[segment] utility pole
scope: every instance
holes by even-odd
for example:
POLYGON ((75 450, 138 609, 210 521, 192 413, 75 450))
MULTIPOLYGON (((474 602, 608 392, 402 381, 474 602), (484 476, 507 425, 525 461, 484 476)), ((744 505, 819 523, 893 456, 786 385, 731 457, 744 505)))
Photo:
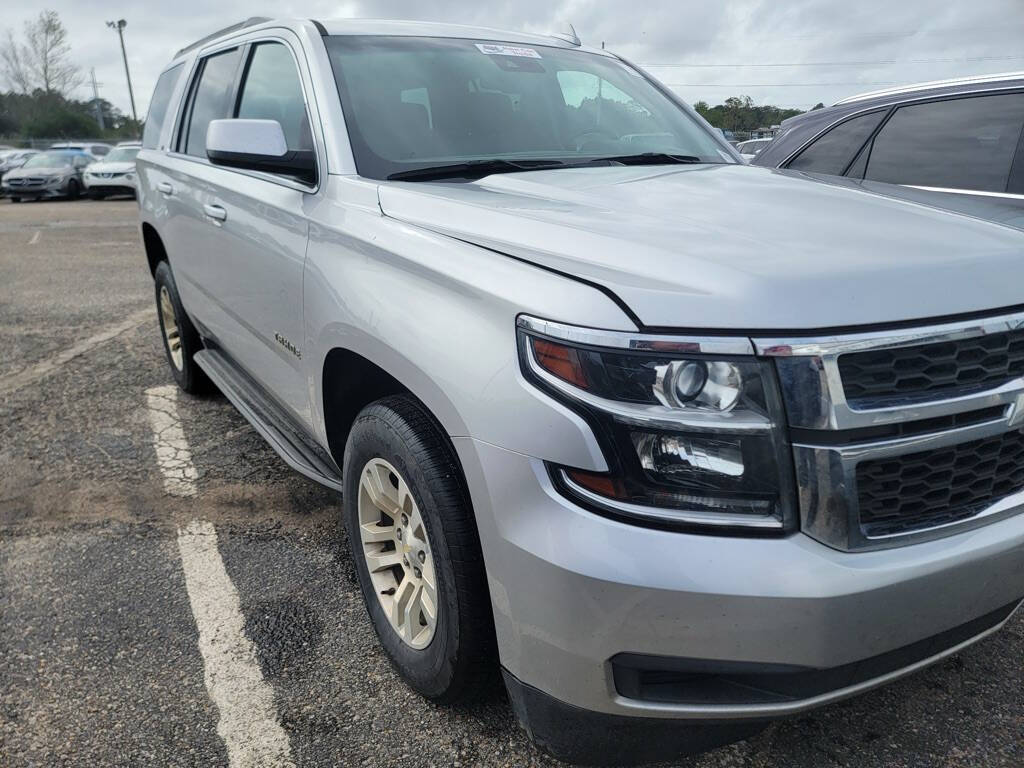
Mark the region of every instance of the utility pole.
POLYGON ((108 27, 114 29, 118 32, 125 69, 133 120, 137 123, 138 121, 132 88, 129 69, 123 35, 123 30, 126 26, 126 20, 122 19, 115 21, 110 21, 106 22, 108 27))
POLYGON ((101 132, 105 131, 105 127, 102 108, 99 97, 98 82, 97 84, 94 67, 91 70, 91 81, 97 122, 98 122, 101 132))

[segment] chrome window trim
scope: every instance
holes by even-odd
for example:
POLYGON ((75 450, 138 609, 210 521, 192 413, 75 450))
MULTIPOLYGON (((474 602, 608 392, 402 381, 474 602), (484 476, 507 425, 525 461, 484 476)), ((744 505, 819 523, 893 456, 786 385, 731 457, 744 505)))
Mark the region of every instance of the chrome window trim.
POLYGON ((926 191, 957 194, 961 194, 984 197, 989 197, 1018 200, 1024 200, 1024 194, 1020 194, 1003 192, 996 192, 963 188, 957 188, 937 187, 906 184, 901 186, 926 191))
POLYGON ((945 87, 952 87, 960 85, 969 85, 977 83, 993 83, 1024 79, 1024 71, 972 76, 931 81, 862 93, 847 97, 834 103, 833 106, 838 106, 873 98, 911 93, 945 87))
POLYGON ((648 334, 637 332, 596 329, 547 320, 527 315, 517 316, 517 327, 543 335, 575 343, 635 351, 644 351, 689 354, 738 355, 755 355, 755 349, 750 339, 744 336, 701 336, 648 334))
POLYGON ((618 501, 595 493, 574 482, 564 470, 559 470, 559 480, 574 494, 594 505, 609 512, 662 523, 708 526, 721 529, 748 528, 763 530, 781 530, 785 527, 783 521, 777 517, 746 515, 725 512, 717 513, 654 507, 618 501))

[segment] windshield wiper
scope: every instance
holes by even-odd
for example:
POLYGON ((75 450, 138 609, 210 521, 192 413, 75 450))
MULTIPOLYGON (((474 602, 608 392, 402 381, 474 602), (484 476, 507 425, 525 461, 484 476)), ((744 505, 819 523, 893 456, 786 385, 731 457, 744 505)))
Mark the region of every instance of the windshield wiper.
POLYGON ((478 179, 495 173, 507 173, 565 167, 573 165, 565 161, 554 159, 526 159, 522 160, 488 159, 454 164, 431 166, 393 173, 387 176, 387 180, 404 181, 427 181, 454 178, 478 179))
POLYGON ((598 158, 601 160, 630 165, 688 164, 708 162, 696 156, 654 152, 639 153, 639 154, 604 157, 598 158))

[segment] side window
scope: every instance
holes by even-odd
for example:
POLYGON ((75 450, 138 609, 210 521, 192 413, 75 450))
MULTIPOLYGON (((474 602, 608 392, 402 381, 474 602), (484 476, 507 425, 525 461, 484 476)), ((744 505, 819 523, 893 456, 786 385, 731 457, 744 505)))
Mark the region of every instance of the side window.
POLYGON ((833 128, 804 150, 786 166, 791 169, 835 175, 841 175, 886 114, 886 109, 847 120, 833 128))
POLYGON ((185 139, 184 150, 187 154, 206 158, 206 137, 208 125, 213 120, 229 117, 230 109, 229 99, 236 73, 240 55, 239 48, 210 56, 203 60, 197 83, 194 87, 185 139))
POLYGON ((93 161, 89 158, 84 156, 75 156, 72 161, 75 168, 83 168, 89 165, 93 161))
POLYGON ((152 149, 157 147, 166 116, 170 101, 178 81, 183 71, 183 64, 178 64, 160 75, 152 96, 145 122, 142 140, 142 147, 152 149))
POLYGON ((281 125, 289 150, 309 150, 313 148, 312 138, 300 78, 293 56, 287 47, 280 43, 261 43, 253 47, 242 88, 236 117, 241 118, 275 120, 281 125))
POLYGON ((899 184, 999 192, 1006 191, 1011 165, 1024 125, 1024 93, 964 98, 900 107, 875 138, 867 163, 865 179, 899 184))

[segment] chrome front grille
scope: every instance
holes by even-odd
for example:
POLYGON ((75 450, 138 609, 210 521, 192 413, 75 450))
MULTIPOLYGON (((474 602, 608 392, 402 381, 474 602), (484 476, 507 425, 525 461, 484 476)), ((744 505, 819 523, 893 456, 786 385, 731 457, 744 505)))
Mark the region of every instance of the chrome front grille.
POLYGON ((1024 375, 1024 331, 1015 331, 899 348, 888 348, 840 355, 839 368, 846 397, 851 400, 883 396, 926 396, 957 389, 983 388, 1004 383, 1010 379, 1024 375))
POLYGON ((47 181, 47 177, 18 177, 20 178, 9 179, 8 182, 9 186, 26 187, 44 186, 47 181))
POLYGON ((797 478, 802 530, 825 543, 844 550, 884 548, 935 538, 1024 512, 1024 371, 1017 362, 1019 340, 1024 340, 1024 312, 1013 315, 898 331, 817 338, 753 339, 759 354, 775 357, 790 427, 797 478))

